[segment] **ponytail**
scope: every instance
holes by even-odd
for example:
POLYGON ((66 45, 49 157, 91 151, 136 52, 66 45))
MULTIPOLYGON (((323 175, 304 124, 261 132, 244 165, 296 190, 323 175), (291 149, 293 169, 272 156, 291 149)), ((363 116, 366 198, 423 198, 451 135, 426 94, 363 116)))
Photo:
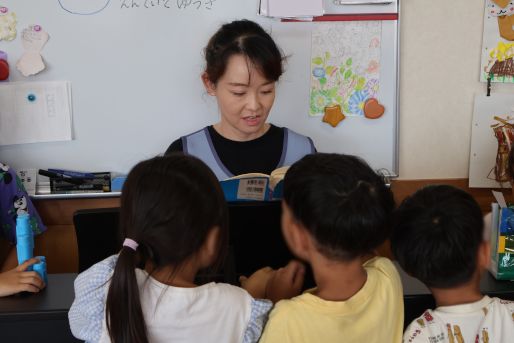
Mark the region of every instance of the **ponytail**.
POLYGON ((108 292, 106 303, 106 317, 107 329, 112 343, 124 343, 129 342, 148 343, 147 330, 141 305, 138 285, 135 272, 136 264, 136 251, 129 247, 124 246, 119 255, 108 292))

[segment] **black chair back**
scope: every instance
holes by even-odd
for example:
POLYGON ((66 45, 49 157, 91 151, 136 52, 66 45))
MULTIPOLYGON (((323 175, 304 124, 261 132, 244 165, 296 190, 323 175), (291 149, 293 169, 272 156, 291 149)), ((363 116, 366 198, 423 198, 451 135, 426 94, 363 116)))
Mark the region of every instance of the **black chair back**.
POLYGON ((94 264, 118 252, 121 246, 120 238, 118 238, 119 216, 119 208, 104 208, 100 209, 89 209, 79 210, 74 213, 73 219, 77 240, 79 260, 79 272, 84 271, 94 264))

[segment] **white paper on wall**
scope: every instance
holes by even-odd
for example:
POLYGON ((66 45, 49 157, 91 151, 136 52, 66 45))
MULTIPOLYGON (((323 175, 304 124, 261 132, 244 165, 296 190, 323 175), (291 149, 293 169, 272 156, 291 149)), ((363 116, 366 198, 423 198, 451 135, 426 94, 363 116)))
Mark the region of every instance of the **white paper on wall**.
POLYGON ((23 82, 0 84, 0 145, 6 145, 41 142, 58 141, 67 141, 72 139, 72 130, 71 84, 66 81, 54 81, 50 82, 23 82))

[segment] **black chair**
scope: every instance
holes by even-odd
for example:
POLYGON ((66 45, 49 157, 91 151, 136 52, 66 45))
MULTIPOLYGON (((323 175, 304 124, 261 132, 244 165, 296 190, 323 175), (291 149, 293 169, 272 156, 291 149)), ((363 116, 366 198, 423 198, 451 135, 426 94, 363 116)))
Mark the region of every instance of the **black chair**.
POLYGON ((120 240, 118 237, 119 215, 119 208, 105 208, 101 209, 89 209, 79 210, 74 213, 73 219, 77 240, 79 260, 79 272, 86 270, 92 265, 118 252, 121 246, 120 240))
MULTIPOLYGON (((222 270, 216 272, 211 270, 204 271, 198 275, 197 281, 201 283, 212 281, 219 281, 238 285, 238 276, 243 275, 248 275, 265 266, 276 268, 286 265, 292 257, 281 234, 281 205, 280 201, 266 202, 255 202, 234 202, 228 203, 229 217, 229 251, 222 270)), ((102 209, 89 209, 75 211, 74 220, 78 246, 79 260, 79 273, 107 257, 118 252, 121 247, 121 240, 118 236, 119 218, 119 208, 106 208, 102 209)), ((305 288, 314 286, 312 275, 309 271, 306 276, 305 288)))

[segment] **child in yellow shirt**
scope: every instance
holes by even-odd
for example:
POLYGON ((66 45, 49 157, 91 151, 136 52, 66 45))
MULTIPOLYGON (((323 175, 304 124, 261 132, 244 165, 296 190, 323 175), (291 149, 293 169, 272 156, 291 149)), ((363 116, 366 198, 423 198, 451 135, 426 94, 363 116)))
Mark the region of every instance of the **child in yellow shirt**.
MULTIPOLYGON (((364 161, 354 156, 320 153, 307 156, 297 162, 288 170, 284 182, 284 195, 282 221, 282 229, 286 242, 295 256, 309 264, 313 271, 316 287, 292 299, 279 301, 271 313, 260 342, 264 343, 341 342, 400 342, 402 338, 403 320, 403 293, 399 275, 391 261, 386 258, 373 256, 373 251, 389 237, 394 202, 392 194, 383 181, 364 161)), ((268 283, 268 297, 274 299, 274 283, 279 282, 273 275, 268 283)))

